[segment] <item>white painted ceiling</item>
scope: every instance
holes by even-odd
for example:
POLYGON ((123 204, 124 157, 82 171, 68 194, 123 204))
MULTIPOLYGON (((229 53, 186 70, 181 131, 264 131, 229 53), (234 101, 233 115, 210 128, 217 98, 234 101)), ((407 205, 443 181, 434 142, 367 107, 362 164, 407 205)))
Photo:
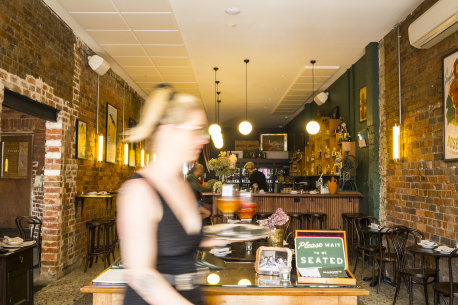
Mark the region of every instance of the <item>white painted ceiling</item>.
POLYGON ((157 83, 166 82, 173 84, 177 90, 199 95, 204 101, 210 121, 214 119, 214 66, 219 67, 218 76, 222 100, 220 117, 223 125, 234 126, 245 117, 245 58, 251 59, 248 65, 248 117, 254 123, 254 127, 280 127, 291 119, 311 97, 312 89, 311 77, 310 60, 315 58, 317 66, 337 66, 338 68, 315 69, 315 88, 325 89, 353 63, 364 54, 364 48, 370 41, 378 41, 398 22, 405 18, 422 0, 236 0, 43 0, 96 52, 108 59, 113 69, 123 77, 143 95, 148 94, 157 83), (240 8, 240 15, 227 15, 225 10, 231 7, 240 8))

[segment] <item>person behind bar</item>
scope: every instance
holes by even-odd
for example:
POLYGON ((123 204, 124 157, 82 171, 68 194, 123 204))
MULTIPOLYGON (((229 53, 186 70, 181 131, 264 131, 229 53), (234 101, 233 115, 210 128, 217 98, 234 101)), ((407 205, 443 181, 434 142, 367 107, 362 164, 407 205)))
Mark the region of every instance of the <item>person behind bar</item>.
POLYGON ((189 174, 187 175, 186 179, 190 185, 196 197, 198 203, 199 211, 202 217, 203 218, 207 218, 211 216, 211 211, 204 207, 204 203, 202 200, 202 192, 211 192, 213 188, 204 186, 200 179, 203 173, 203 164, 196 163, 191 169, 189 174))
POLYGON ((196 206, 196 199, 190 186, 183 178, 182 173, 183 163, 197 159, 204 144, 208 143, 207 118, 201 101, 194 96, 175 93, 168 85, 160 85, 146 100, 137 126, 129 130, 127 140, 131 142, 145 141, 147 150, 156 154, 156 161, 141 169, 123 184, 119 192, 117 224, 123 262, 128 271, 128 281, 123 304, 135 305, 144 304, 164 305, 169 304, 203 304, 199 286, 195 284, 196 271, 194 255, 199 246, 208 247, 219 245, 222 241, 210 240, 202 240, 202 221, 196 206))
POLYGON ((256 169, 254 163, 252 162, 247 162, 244 166, 245 170, 249 173, 249 177, 251 185, 252 185, 253 189, 257 189, 258 191, 262 190, 267 193, 268 189, 266 179, 264 174, 256 169))

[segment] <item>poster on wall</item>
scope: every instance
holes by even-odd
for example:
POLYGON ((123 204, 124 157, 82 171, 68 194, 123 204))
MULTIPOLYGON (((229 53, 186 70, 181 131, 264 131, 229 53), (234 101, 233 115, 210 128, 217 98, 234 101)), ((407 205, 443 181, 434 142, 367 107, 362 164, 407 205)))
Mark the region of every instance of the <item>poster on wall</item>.
POLYGON ((28 176, 28 162, 29 146, 28 142, 1 142, 2 147, 1 152, 2 152, 1 175, 2 178, 19 179, 26 179, 28 176))
POLYGON ((360 112, 359 110, 360 116, 360 122, 366 121, 367 117, 367 87, 365 86, 361 88, 359 94, 359 106, 360 112))
POLYGON ((77 133, 76 142, 76 158, 79 159, 86 159, 87 147, 87 123, 83 121, 77 120, 76 121, 76 135, 77 133))
POLYGON ((287 151, 287 134, 285 133, 283 134, 261 134, 260 138, 261 146, 261 150, 266 151, 287 151))
POLYGON ((107 103, 107 110, 106 143, 106 162, 111 163, 115 163, 116 159, 117 132, 117 108, 107 103))
POLYGON ((458 49, 443 58, 443 87, 444 109, 444 158, 446 161, 451 160, 458 160, 458 49))

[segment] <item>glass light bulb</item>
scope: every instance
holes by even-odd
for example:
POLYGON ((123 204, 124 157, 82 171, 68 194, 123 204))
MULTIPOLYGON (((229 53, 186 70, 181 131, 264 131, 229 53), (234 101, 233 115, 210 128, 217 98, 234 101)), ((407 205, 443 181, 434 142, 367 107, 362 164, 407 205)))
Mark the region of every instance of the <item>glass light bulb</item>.
POLYGON ((103 144, 104 140, 103 135, 99 135, 98 138, 98 153, 97 158, 98 162, 102 162, 103 160, 103 144))
POLYGON ((244 121, 240 123, 238 128, 240 133, 244 135, 246 135, 250 134, 253 128, 252 129, 252 124, 248 121, 244 121))
POLYGON ((393 127, 393 159, 395 160, 399 160, 400 158, 400 126, 397 126, 396 123, 393 127))
POLYGON ((128 165, 129 155, 129 147, 128 143, 125 143, 124 146, 124 165, 128 165))
POLYGON ((308 122, 306 126, 306 130, 309 134, 313 135, 317 134, 320 130, 320 126, 319 123, 313 120, 309 122, 308 122))
POLYGON ((144 167, 145 165, 145 152, 143 148, 141 151, 141 167, 144 167))
POLYGON ((221 133, 221 129, 220 125, 219 125, 215 123, 210 125, 208 130, 210 135, 213 136, 214 134, 221 133))

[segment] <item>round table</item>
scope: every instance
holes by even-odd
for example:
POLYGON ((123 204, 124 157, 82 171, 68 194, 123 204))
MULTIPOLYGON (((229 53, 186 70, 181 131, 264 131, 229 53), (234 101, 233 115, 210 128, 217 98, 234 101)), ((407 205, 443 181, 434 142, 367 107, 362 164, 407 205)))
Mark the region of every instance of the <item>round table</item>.
MULTIPOLYGON (((440 272, 439 263, 439 259, 443 257, 448 257, 449 255, 450 254, 441 253, 432 249, 427 249, 422 247, 418 245, 412 245, 405 248, 414 255, 429 256, 434 257, 435 261, 436 268, 435 275, 435 283, 439 282, 439 270, 440 272)), ((435 300, 435 304, 437 304, 438 300, 435 300)))

